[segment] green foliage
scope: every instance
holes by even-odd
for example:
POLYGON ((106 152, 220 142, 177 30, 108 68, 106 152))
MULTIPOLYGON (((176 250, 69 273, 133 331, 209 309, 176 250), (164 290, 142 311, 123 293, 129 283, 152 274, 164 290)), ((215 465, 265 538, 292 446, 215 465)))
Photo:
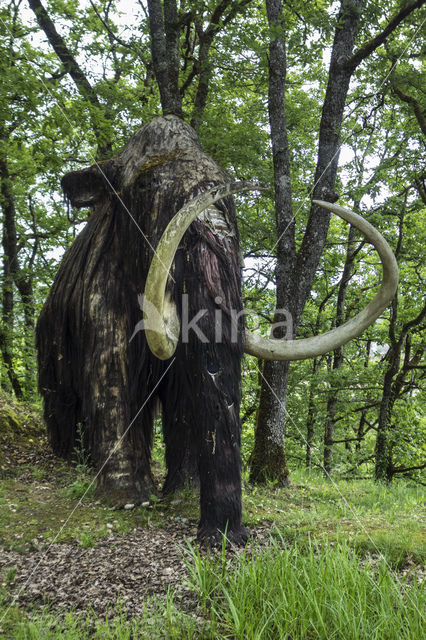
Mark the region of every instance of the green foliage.
POLYGON ((76 464, 76 468, 79 473, 79 471, 86 472, 89 468, 89 463, 90 457, 88 453, 85 448, 84 439, 84 428, 82 424, 78 422, 76 429, 76 436, 75 440, 76 444, 73 450, 74 454, 74 460, 76 464))
POLYGON ((69 497, 75 500, 85 499, 89 501, 93 499, 96 487, 96 484, 91 477, 86 477, 82 476, 73 482, 66 488, 66 492, 69 497))
MULTIPOLYGON (((96 94, 96 104, 80 93, 22 3, 0 9, 0 161, 7 164, 14 197, 19 268, 32 287, 32 299, 24 302, 14 283, 13 321, 1 334, 11 346, 13 366, 27 399, 36 399, 34 322, 49 291, 62 254, 85 223, 88 212, 69 209, 64 203, 59 182, 65 171, 92 164, 104 146, 108 155, 116 154, 140 125, 160 113, 159 94, 153 75, 148 28, 143 3, 133 5, 130 19, 119 2, 102 0, 92 5, 55 0, 46 4, 50 16, 96 94)), ((417 28, 424 16, 424 8, 411 14, 357 70, 350 88, 341 136, 343 142, 337 186, 341 203, 357 208, 380 230, 394 249, 399 248, 400 285, 398 295, 396 334, 421 311, 424 295, 424 177, 421 173, 423 145, 418 108, 423 109, 421 41, 417 28)), ((276 241, 272 166, 267 104, 269 32, 264 4, 249 2, 229 20, 223 16, 208 55, 209 92, 198 133, 204 147, 233 177, 258 181, 272 188, 236 199, 245 265, 244 278, 244 304, 262 314, 258 330, 267 336, 275 302, 276 241)), ((332 467, 334 473, 367 476, 373 472, 377 425, 388 361, 384 355, 390 343, 390 315, 387 311, 373 327, 344 348, 344 360, 340 369, 333 369, 331 355, 312 362, 292 363, 288 398, 287 444, 289 464, 294 470, 305 463, 309 398, 313 417, 312 465, 322 465, 324 426, 328 416, 327 401, 335 393, 337 401, 332 467)), ((320 118, 328 75, 328 56, 336 24, 338 5, 328 1, 309 3, 298 1, 284 4, 284 23, 287 52, 286 118, 290 150, 292 196, 298 246, 304 234, 314 180, 320 118)), ((424 373, 420 363, 407 371, 387 421, 387 446, 394 469, 421 467, 426 456, 424 373)), ((334 327, 336 320, 336 302, 345 259, 346 226, 332 218, 327 244, 301 324, 299 335, 308 336, 334 327)), ((200 28, 205 29, 219 3, 193 1, 180 5, 180 80, 185 115, 189 121, 194 114, 199 68, 200 28)), ((346 299, 346 316, 353 316, 372 295, 381 277, 375 256, 358 241, 354 269, 346 299)), ((247 468, 252 450, 259 380, 256 360, 248 357, 244 368, 242 414, 245 418, 242 459, 247 468)), ((356 47, 364 45, 400 7, 400 3, 379 1, 363 8, 356 47)), ((412 355, 422 347, 422 323, 408 332, 412 355)), ((2 388, 10 390, 10 381, 2 358, 0 370, 2 388)), ((411 469, 409 475, 418 480, 423 469, 411 469)), ((78 480, 74 495, 81 495, 85 485, 78 480)), ((162 450, 155 461, 160 470, 163 463, 162 450)), ((403 356, 393 382, 403 371, 403 356)))

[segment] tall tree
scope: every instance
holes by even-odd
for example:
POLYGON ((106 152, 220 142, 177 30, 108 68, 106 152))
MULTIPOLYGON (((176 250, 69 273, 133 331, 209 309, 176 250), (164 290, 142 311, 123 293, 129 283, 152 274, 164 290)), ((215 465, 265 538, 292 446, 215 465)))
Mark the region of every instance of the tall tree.
MULTIPOLYGON (((282 12, 283 4, 281 0, 266 0, 267 18, 272 39, 269 44, 269 73, 268 106, 271 135, 274 175, 274 193, 276 226, 278 235, 276 280, 277 286, 277 308, 281 310, 288 307, 287 286, 294 269, 295 247, 295 223, 292 210, 292 204, 290 170, 290 158, 285 110, 286 62, 285 24, 282 12)), ((263 368, 259 407, 257 417, 255 445, 251 460, 251 471, 250 478, 252 482, 264 482, 269 476, 283 485, 287 483, 288 472, 284 450, 285 397, 287 386, 289 362, 266 361, 263 368)), ((280 311, 274 316, 274 323, 278 323, 282 319, 280 311)), ((282 333, 272 337, 279 338, 289 337, 282 333)))
MULTIPOLYGON (((318 154, 313 191, 313 198, 333 202, 338 198, 335 188, 341 143, 341 130, 350 82, 358 66, 379 47, 409 14, 423 5, 424 0, 408 3, 395 14, 378 34, 355 50, 356 35, 363 18, 366 14, 363 0, 342 0, 336 23, 328 76, 328 81, 323 105, 319 133, 318 154)), ((326 239, 330 216, 321 213, 320 208, 312 204, 305 232, 298 252, 294 240, 294 226, 291 222, 291 208, 278 222, 277 228, 278 240, 276 277, 277 287, 277 302, 293 314, 293 332, 297 331, 305 304, 309 296, 326 239)), ((273 450, 280 440, 280 447, 284 436, 277 437, 277 428, 283 432, 286 394, 288 379, 288 365, 282 365, 279 375, 273 370, 267 371, 263 378, 256 430, 256 442, 267 442, 273 450)), ((259 461, 252 473, 252 478, 282 480, 287 474, 283 454, 281 454, 281 468, 275 464, 278 456, 254 459, 259 461)), ((279 67, 284 63, 270 57, 269 65, 270 74, 279 75, 283 70, 279 67)), ((282 4, 267 2, 267 6, 274 7, 276 17, 282 9, 282 4)), ((289 176, 283 172, 274 179, 289 182, 289 176)), ((282 26, 275 17, 275 24, 283 41, 282 26)), ((273 42, 276 38, 276 30, 273 34, 273 42)), ((285 109, 283 101, 280 108, 285 109)))

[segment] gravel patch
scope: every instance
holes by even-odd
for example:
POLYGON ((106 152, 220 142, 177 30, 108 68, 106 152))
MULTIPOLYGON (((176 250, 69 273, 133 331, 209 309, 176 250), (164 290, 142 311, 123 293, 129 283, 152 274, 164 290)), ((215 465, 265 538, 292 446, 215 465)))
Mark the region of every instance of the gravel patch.
POLYGON ((185 592, 186 570, 182 553, 185 536, 192 540, 193 528, 180 526, 178 530, 156 529, 138 529, 130 534, 117 536, 112 535, 91 548, 83 548, 76 543, 66 544, 53 544, 46 549, 23 555, 13 551, 0 551, 0 576, 5 577, 7 570, 13 568, 16 572, 12 585, 5 586, 17 605, 21 606, 49 604, 52 609, 94 610, 97 615, 103 615, 119 600, 131 615, 142 614, 147 596, 165 594, 168 588, 179 588, 185 592))

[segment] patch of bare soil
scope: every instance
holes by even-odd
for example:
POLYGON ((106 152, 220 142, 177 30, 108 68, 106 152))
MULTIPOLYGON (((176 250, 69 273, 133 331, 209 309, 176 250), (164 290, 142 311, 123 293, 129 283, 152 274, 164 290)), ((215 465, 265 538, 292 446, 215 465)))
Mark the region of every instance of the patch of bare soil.
MULTIPOLYGON (((183 592, 182 579, 185 575, 185 566, 181 555, 186 537, 193 540, 195 532, 193 526, 179 521, 174 528, 152 529, 137 529, 126 535, 112 535, 101 540, 93 548, 84 548, 77 543, 55 543, 44 549, 33 547, 30 553, 21 553, 0 548, 0 584, 9 594, 14 605, 23 607, 49 605, 56 611, 74 609, 79 612, 93 610, 99 615, 103 615, 120 600, 131 615, 142 613, 147 596, 164 594, 168 588, 179 586, 183 592)), ((8 442, 3 448, 2 471, 5 476, 16 476, 17 471, 21 482, 35 483, 31 472, 19 473, 20 467, 28 469, 28 465, 45 469, 49 478, 48 485, 56 483, 62 472, 58 468, 58 460, 50 451, 45 441, 35 448, 27 448, 16 442, 8 442)))
MULTIPOLYGON (((8 568, 16 568, 16 573, 13 584, 10 588, 10 595, 16 605, 25 607, 49 604, 53 610, 64 611, 71 609, 82 612, 91 610, 101 617, 119 601, 131 616, 143 613, 148 595, 163 596, 169 588, 175 589, 177 597, 184 608, 191 608, 193 599, 186 581, 187 571, 183 558, 185 551, 185 539, 194 542, 194 527, 181 524, 178 529, 138 529, 130 534, 118 536, 112 535, 92 548, 85 549, 75 544, 53 544, 46 550, 23 555, 13 551, 2 552, 0 559, 0 575, 5 575, 8 568)), ((257 542, 267 542, 266 530, 256 537, 257 542)))
POLYGON ((184 597, 185 585, 181 583, 187 574, 181 553, 185 536, 190 538, 194 528, 181 526, 177 530, 159 529, 138 529, 130 534, 119 536, 112 535, 92 548, 86 549, 75 544, 52 544, 48 549, 23 555, 13 551, 2 552, 0 559, 0 575, 4 576, 7 568, 15 567, 16 573, 10 592, 11 597, 16 599, 16 605, 23 606, 49 604, 54 609, 94 610, 98 615, 103 615, 120 600, 131 615, 142 613, 147 596, 164 594, 169 587, 179 587, 184 597))
MULTIPOLYGON (((84 548, 77 543, 54 543, 44 549, 33 545, 27 554, 0 548, 0 586, 9 593, 11 604, 26 608, 48 604, 51 609, 59 613, 72 609, 78 612, 94 611, 98 616, 103 616, 119 601, 131 616, 141 614, 149 596, 163 596, 169 588, 175 589, 177 597, 184 608, 192 608, 194 601, 186 581, 187 571, 183 558, 187 540, 195 542, 196 524, 180 519, 173 526, 160 528, 139 528, 128 534, 118 535, 113 533, 107 538, 99 540, 94 547, 84 548)), ((6 469, 16 476, 16 469, 23 465, 41 466, 49 471, 49 481, 45 480, 46 488, 59 480, 60 472, 57 468, 58 460, 47 447, 29 451, 17 445, 9 445, 6 454, 6 469)), ((259 531, 256 541, 267 537, 266 530, 263 534, 259 531)), ((27 482, 35 483, 29 471, 27 482)), ((20 473, 19 480, 24 481, 24 476, 20 473)))

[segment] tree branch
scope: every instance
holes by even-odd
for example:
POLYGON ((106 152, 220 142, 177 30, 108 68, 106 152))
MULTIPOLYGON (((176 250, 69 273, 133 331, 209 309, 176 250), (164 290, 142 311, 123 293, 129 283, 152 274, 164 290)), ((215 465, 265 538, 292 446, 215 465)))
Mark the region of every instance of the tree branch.
POLYGON ((101 107, 96 93, 82 70, 65 43, 65 42, 56 29, 46 10, 39 0, 28 0, 30 7, 34 13, 40 27, 44 32, 50 44, 61 61, 67 73, 71 76, 79 91, 91 104, 101 107))
POLYGON ((393 474, 399 473, 403 473, 414 470, 420 470, 426 468, 426 462, 422 464, 410 467, 401 467, 393 468, 393 474))
POLYGON ((412 106, 415 115, 421 129, 424 135, 426 136, 426 118, 420 103, 412 96, 403 92, 400 88, 394 85, 393 90, 401 100, 412 106))
POLYGON ((194 107, 190 125, 197 130, 201 123, 207 100, 211 71, 211 66, 209 63, 209 54, 214 38, 221 29, 232 20, 239 11, 251 1, 249 0, 243 0, 238 3, 232 3, 231 0, 221 0, 214 10, 211 17, 209 24, 203 32, 202 27, 202 19, 194 21, 195 26, 200 43, 198 60, 194 62, 193 67, 181 91, 182 95, 185 89, 191 84, 195 75, 199 75, 198 85, 194 102, 194 107), (223 17, 230 4, 230 9, 227 15, 223 17))
POLYGON ((389 22, 385 28, 380 33, 365 44, 356 52, 352 56, 346 63, 346 68, 352 72, 356 69, 357 66, 377 48, 384 43, 387 38, 399 25, 406 17, 416 9, 420 8, 424 4, 426 0, 417 0, 405 5, 389 22))
MULTIPOLYGON (((40 27, 44 32, 50 44, 61 61, 65 70, 73 80, 82 97, 86 99, 89 103, 101 111, 106 118, 106 114, 102 104, 100 103, 96 92, 93 88, 63 39, 57 31, 54 24, 40 0, 28 0, 30 7, 34 13, 40 27)), ((91 113, 91 122, 93 131, 97 142, 99 155, 102 157, 108 156, 111 150, 111 143, 108 139, 106 142, 104 136, 96 120, 91 113)))

